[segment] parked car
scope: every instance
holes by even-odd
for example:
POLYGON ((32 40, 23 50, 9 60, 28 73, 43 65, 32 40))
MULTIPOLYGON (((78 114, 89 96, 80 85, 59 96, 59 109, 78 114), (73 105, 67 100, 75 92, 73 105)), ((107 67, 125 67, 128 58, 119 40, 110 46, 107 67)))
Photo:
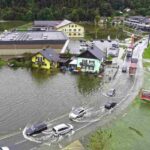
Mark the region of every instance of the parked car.
POLYGON ((110 89, 107 93, 107 95, 111 97, 115 96, 116 92, 116 90, 114 89, 110 89))
POLYGON ((86 114, 85 108, 81 107, 77 108, 76 108, 72 110, 69 114, 69 119, 72 119, 70 120, 76 119, 82 117, 86 114))
POLYGON ((53 131, 55 136, 64 135, 72 131, 74 127, 70 124, 63 124, 65 123, 57 125, 52 128, 53 131))
POLYGON ((104 108, 105 106, 105 109, 111 110, 110 109, 114 108, 117 104, 116 102, 107 102, 109 103, 105 104, 104 108))
POLYGON ((112 47, 117 48, 119 48, 118 44, 112 44, 112 47))
POLYGON ((127 72, 127 65, 124 64, 122 67, 122 72, 125 73, 127 72))
POLYGON ((0 147, 0 150, 11 150, 7 147, 0 147))
POLYGON ((26 134, 27 136, 31 136, 31 135, 39 133, 45 130, 47 130, 47 125, 44 123, 40 123, 38 124, 32 125, 31 127, 26 130, 26 134))
POLYGON ((127 49, 127 57, 132 57, 133 52, 132 49, 127 49))

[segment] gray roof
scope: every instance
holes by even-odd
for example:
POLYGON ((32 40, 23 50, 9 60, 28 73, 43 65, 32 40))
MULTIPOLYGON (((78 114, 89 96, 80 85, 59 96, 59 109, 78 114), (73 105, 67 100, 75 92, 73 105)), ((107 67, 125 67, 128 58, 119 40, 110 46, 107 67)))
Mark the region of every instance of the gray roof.
POLYGON ((68 49, 71 51, 68 51, 72 54, 80 54, 81 53, 80 50, 80 41, 76 40, 70 40, 68 45, 68 49))
POLYGON ((40 20, 42 21, 37 20, 33 22, 33 26, 38 27, 54 27, 60 24, 62 21, 46 21, 42 20, 44 21, 40 20))
POLYGON ((118 42, 114 40, 113 40, 110 42, 107 41, 109 40, 104 40, 103 42, 100 40, 94 40, 93 43, 100 49, 105 53, 108 51, 106 50, 112 47, 112 44, 117 44, 118 42))
POLYGON ((67 25, 73 22, 68 20, 63 20, 61 23, 56 26, 56 28, 59 28, 67 25))
POLYGON ((10 42, 15 41, 52 41, 56 40, 57 41, 66 40, 68 39, 66 35, 62 32, 58 31, 43 31, 45 32, 37 31, 35 32, 34 30, 33 32, 31 31, 29 32, 4 32, 1 34, 0 35, 0 42, 3 41, 12 41, 10 42))
POLYGON ((39 53, 41 54, 47 59, 51 61, 58 62, 60 58, 59 59, 59 54, 56 53, 54 49, 43 49, 45 50, 41 50, 39 53))
POLYGON ((98 59, 101 60, 103 59, 103 61, 106 57, 105 53, 100 50, 102 49, 100 49, 95 45, 91 46, 89 46, 87 50, 80 54, 79 56, 79 58, 81 54, 82 55, 84 53, 88 51, 94 56, 98 59))
POLYGON ((100 60, 107 58, 106 57, 105 53, 101 51, 103 50, 99 49, 96 45, 93 45, 93 48, 91 47, 88 48, 88 51, 94 55, 94 56, 100 60))

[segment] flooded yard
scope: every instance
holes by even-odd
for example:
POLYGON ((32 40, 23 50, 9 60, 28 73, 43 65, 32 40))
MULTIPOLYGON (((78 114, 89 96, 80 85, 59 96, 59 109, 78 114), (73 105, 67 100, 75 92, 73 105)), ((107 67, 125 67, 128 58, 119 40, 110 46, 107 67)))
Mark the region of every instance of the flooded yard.
POLYGON ((6 134, 17 131, 21 128, 24 128, 27 124, 32 123, 43 121, 48 119, 50 120, 70 112, 73 106, 87 105, 91 105, 97 101, 100 94, 99 90, 101 81, 100 78, 96 78, 95 76, 89 75, 79 75, 68 73, 70 72, 64 73, 57 72, 53 73, 44 71, 43 72, 36 70, 19 69, 15 70, 7 67, 0 68, 0 96, 1 94, 0 103, 0 128, 1 134, 6 134))

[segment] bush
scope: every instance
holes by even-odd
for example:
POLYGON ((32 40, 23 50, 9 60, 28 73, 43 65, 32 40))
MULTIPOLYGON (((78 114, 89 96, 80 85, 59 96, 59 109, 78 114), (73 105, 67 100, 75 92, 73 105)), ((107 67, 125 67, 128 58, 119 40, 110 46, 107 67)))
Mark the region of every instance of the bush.
POLYGON ((13 66, 11 67, 24 67, 28 68, 32 67, 32 63, 31 60, 22 61, 20 62, 16 60, 13 60, 8 63, 11 65, 13 66))
POLYGON ((5 61, 0 58, 0 67, 1 67, 7 64, 5 61))
POLYGON ((98 130, 98 131, 94 133, 90 136, 89 141, 88 148, 92 150, 102 150, 109 149, 110 140, 111 136, 112 136, 110 132, 107 132, 102 130, 98 130))
POLYGON ((150 46, 144 50, 143 57, 147 59, 150 59, 150 46))

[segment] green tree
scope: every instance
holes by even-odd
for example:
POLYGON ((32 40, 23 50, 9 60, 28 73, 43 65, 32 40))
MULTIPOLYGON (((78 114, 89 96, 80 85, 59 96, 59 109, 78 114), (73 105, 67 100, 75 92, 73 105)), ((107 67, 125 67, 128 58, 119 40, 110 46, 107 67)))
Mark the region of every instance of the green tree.
POLYGON ((97 40, 97 35, 99 27, 100 15, 96 15, 94 20, 95 26, 95 37, 97 40))

